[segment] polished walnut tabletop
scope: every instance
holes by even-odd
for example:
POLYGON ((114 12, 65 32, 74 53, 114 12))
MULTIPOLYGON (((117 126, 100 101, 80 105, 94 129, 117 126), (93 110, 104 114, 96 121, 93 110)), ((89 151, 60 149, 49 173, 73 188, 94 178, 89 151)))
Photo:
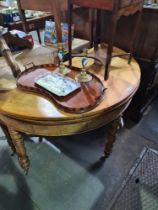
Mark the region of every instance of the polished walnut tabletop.
MULTIPOLYGON (((94 63, 93 59, 89 59, 90 71, 99 77, 107 89, 104 98, 98 106, 92 110, 81 114, 74 114, 62 111, 57 107, 48 99, 40 95, 25 91, 16 88, 12 90, 0 93, 0 120, 3 126, 8 129, 11 137, 11 145, 21 159, 20 163, 26 171, 28 168, 28 161, 25 149, 22 153, 16 147, 18 140, 23 144, 22 137, 19 137, 19 132, 23 132, 37 135, 50 136, 56 136, 77 134, 89 131, 115 121, 121 117, 123 112, 127 107, 138 88, 140 80, 140 68, 134 58, 130 64, 128 64, 128 58, 124 57, 113 57, 110 69, 110 75, 108 81, 104 81, 104 67, 94 63)), ((73 58, 73 65, 79 67, 80 65, 80 58, 73 58)), ((109 145, 105 148, 105 152, 110 153, 109 145)), ((113 132, 119 127, 115 125, 116 126, 112 126, 113 132)), ((115 52, 123 52, 115 47, 115 52)), ((112 137, 111 144, 114 140, 112 137)))

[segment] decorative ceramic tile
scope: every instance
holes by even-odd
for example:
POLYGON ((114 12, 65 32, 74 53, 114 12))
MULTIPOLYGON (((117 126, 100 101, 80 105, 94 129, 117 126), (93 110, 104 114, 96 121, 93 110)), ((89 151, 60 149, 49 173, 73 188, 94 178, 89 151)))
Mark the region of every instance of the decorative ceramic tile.
POLYGON ((59 73, 54 73, 54 72, 52 73, 48 73, 40 76, 36 79, 35 83, 40 86, 49 91, 50 92, 51 92, 58 96, 65 96, 71 93, 77 89, 80 88, 80 83, 79 83, 73 79, 69 77, 67 77, 59 73))

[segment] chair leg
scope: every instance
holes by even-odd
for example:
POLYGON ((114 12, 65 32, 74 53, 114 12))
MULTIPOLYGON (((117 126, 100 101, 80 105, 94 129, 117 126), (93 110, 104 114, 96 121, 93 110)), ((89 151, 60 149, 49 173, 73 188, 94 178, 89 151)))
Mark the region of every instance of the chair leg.
POLYGON ((139 27, 140 25, 142 13, 142 11, 140 11, 137 15, 136 25, 134 31, 134 32, 130 45, 130 53, 128 61, 128 64, 130 64, 133 54, 135 50, 138 38, 139 27))
POLYGON ((40 45, 42 43, 41 40, 40 34, 40 30, 39 29, 35 30, 37 31, 38 38, 40 45))
POLYGON ((98 10, 96 12, 96 25, 95 23, 96 27, 96 31, 94 41, 94 49, 97 50, 98 49, 98 45, 100 41, 101 31, 100 30, 101 26, 100 28, 101 18, 101 12, 102 11, 98 10))
POLYGON ((60 43, 62 42, 62 34, 61 23, 60 10, 60 6, 58 0, 54 0, 53 2, 54 8, 54 12, 53 10, 55 24, 57 37, 57 42, 60 43))
POLYGON ((72 14, 73 6, 70 2, 69 0, 68 3, 68 28, 69 26, 68 35, 68 43, 69 57, 69 65, 71 68, 72 64, 72 57, 71 59, 72 51, 72 26, 71 28, 72 24, 72 14))
POLYGON ((107 80, 109 76, 109 67, 111 60, 113 49, 114 38, 116 30, 117 24, 119 17, 117 14, 112 14, 111 20, 111 24, 109 25, 111 25, 109 34, 109 38, 107 52, 107 56, 105 64, 105 69, 104 80, 107 80))
POLYGON ((89 23, 90 38, 90 48, 94 47, 93 46, 94 38, 94 29, 93 31, 94 27, 94 17, 93 19, 94 15, 94 9, 89 9, 89 21, 90 25, 89 23))

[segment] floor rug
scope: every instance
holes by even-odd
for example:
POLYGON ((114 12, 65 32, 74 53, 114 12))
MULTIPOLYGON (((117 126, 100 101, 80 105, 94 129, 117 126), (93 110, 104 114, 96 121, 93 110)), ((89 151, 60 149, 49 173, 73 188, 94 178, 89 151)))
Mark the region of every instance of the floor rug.
POLYGON ((144 148, 140 155, 135 164, 130 171, 127 177, 118 191, 114 197, 108 209, 113 210, 157 210, 158 208, 158 151, 148 148, 144 148))
POLYGON ((0 210, 70 210, 89 210, 94 204, 104 189, 104 187, 100 180, 91 174, 76 162, 61 152, 53 149, 45 143, 40 143, 36 144, 31 142, 26 142, 26 147, 28 151, 31 162, 31 164, 29 173, 26 177, 19 166, 16 156, 12 158, 8 149, 7 142, 1 140, 0 143, 0 210))

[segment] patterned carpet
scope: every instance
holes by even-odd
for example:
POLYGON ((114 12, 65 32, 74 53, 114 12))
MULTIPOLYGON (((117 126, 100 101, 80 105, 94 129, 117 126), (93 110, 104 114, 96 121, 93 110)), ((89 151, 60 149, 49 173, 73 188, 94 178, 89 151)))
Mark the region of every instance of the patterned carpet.
POLYGON ((109 209, 112 210, 157 210, 158 208, 158 178, 157 180, 158 174, 158 151, 152 149, 146 148, 144 148, 144 149, 141 153, 135 165, 131 169, 127 178, 123 183, 120 190, 119 190, 114 198, 112 205, 109 209))

